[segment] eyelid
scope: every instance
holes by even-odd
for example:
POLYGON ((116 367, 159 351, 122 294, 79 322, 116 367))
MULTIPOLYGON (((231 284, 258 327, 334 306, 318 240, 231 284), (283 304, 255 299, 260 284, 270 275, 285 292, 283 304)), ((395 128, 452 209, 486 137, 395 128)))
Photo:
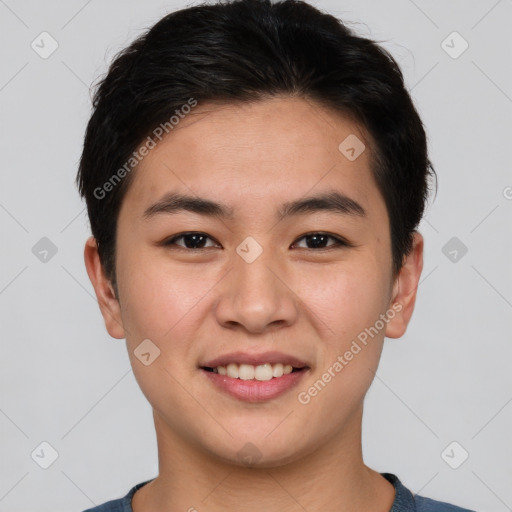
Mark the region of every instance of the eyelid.
MULTIPOLYGON (((329 232, 321 231, 310 231, 299 236, 292 244, 292 246, 301 240, 309 236, 316 235, 321 235, 333 239, 335 243, 323 248, 300 248, 308 251, 319 252, 327 251, 338 248, 347 247, 355 247, 355 245, 343 237, 329 232)), ((200 235, 205 237, 220 245, 215 239, 206 233, 197 231, 191 231, 176 234, 166 239, 159 244, 165 247, 173 245, 179 249, 189 252, 199 252, 206 249, 211 249, 212 247, 206 247, 195 249, 191 249, 177 244, 174 242, 188 235, 200 235)))
POLYGON ((201 250, 212 248, 213 247, 202 248, 196 249, 192 249, 173 243, 177 240, 189 235, 200 235, 205 237, 220 245, 215 239, 206 233, 197 231, 187 232, 179 233, 163 240, 159 245, 166 246, 176 245, 180 249, 182 249, 191 252, 193 251, 198 252, 201 250))
POLYGON ((325 251, 339 247, 354 247, 354 244, 350 243, 348 240, 341 236, 329 232, 319 231, 311 231, 304 234, 297 238, 293 245, 304 238, 314 235, 320 235, 324 236, 328 238, 332 238, 335 242, 335 243, 327 247, 318 249, 314 249, 304 248, 307 250, 318 252, 325 251))

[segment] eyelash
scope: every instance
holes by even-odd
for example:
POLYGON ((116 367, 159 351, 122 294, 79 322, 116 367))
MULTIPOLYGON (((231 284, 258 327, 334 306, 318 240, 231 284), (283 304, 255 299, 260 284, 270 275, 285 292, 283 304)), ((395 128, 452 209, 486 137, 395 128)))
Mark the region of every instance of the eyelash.
MULTIPOLYGON (((304 249, 317 252, 327 251, 333 249, 345 247, 353 247, 353 245, 346 240, 338 236, 323 232, 309 232, 296 239, 297 242, 305 238, 316 235, 320 235, 334 240, 336 242, 330 246, 316 249, 314 248, 302 248, 304 249)), ((207 247, 192 249, 175 244, 176 241, 187 236, 198 235, 203 236, 218 243, 213 238, 202 232, 187 232, 185 233, 181 233, 163 241, 161 245, 168 247, 174 245, 186 251, 198 251, 208 249, 213 247, 207 247)))

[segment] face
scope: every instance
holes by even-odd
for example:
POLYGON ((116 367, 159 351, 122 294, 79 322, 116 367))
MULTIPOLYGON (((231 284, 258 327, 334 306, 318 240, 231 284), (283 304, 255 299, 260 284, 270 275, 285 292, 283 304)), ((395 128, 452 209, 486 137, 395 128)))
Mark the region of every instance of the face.
POLYGON ((111 336, 125 338, 135 377, 159 420, 160 434, 223 461, 238 461, 248 457, 270 467, 308 455, 360 428, 362 402, 376 371, 385 334, 396 338, 404 332, 415 299, 410 292, 421 271, 421 258, 416 256, 411 287, 401 287, 393 277, 389 222, 385 204, 370 171, 370 141, 356 124, 305 99, 274 99, 243 106, 198 106, 176 129, 144 158, 137 168, 118 217, 116 259, 119 299, 101 307, 111 336), (347 137, 355 135, 366 147, 357 158, 338 147, 347 137), (192 201, 173 202, 170 193, 191 196, 192 201), (196 203, 199 199, 217 204, 196 203))

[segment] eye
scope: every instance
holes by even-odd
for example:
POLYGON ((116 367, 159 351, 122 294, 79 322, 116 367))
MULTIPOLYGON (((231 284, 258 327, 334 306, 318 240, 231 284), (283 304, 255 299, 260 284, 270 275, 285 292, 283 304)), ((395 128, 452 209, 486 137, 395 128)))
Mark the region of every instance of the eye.
POLYGON ((195 232, 188 233, 184 233, 173 237, 164 241, 162 245, 166 246, 177 245, 186 249, 201 249, 205 248, 205 241, 208 239, 212 240, 209 236, 203 233, 195 232), (178 244, 175 242, 179 240, 182 239, 185 241, 185 245, 178 244))
POLYGON ((340 237, 328 234, 328 233, 315 232, 304 235, 297 240, 306 240, 306 246, 309 241, 312 247, 305 247, 308 249, 328 249, 332 248, 345 246, 350 248, 351 244, 340 237), (325 244, 329 239, 334 240, 334 243, 329 246, 325 246, 325 244))
MULTIPOLYGON (((213 239, 204 233, 198 232, 189 232, 176 235, 162 242, 162 246, 176 246, 181 247, 184 249, 196 250, 203 249, 210 247, 215 247, 215 245, 206 246, 207 239, 213 241, 213 239), (184 245, 176 242, 180 240, 184 240, 184 245)), ((312 232, 304 235, 297 240, 306 240, 306 247, 301 247, 308 249, 329 249, 339 247, 350 247, 353 245, 340 237, 326 233, 318 232, 312 232), (335 242, 329 245, 325 245, 329 240, 333 240, 335 242)))

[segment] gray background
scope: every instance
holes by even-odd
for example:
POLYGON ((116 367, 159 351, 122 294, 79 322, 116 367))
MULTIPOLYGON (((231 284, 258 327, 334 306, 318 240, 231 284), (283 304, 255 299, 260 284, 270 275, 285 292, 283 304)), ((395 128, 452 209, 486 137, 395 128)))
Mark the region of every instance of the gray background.
MULTIPOLYGON (((134 380, 124 342, 108 337, 83 261, 83 246, 89 231, 85 210, 73 183, 90 108, 89 85, 104 72, 113 55, 166 13, 188 4, 180 1, 46 1, 0 0, 0 119, 1 161, 0 218, 2 246, 0 272, 1 355, 0 368, 0 511, 79 511, 125 494, 132 485, 157 475, 157 451, 150 407, 134 380), (31 48, 32 41, 50 48, 38 35, 45 30, 58 42, 57 50, 45 60, 31 48), (43 236, 51 240, 58 252, 40 253, 43 236), (39 444, 47 441, 59 456, 46 470, 39 465, 51 462, 51 449, 39 444)), ((482 511, 512 511, 512 379, 511 374, 512 282, 512 177, 510 155, 512 115, 511 31, 512 1, 315 0, 311 3, 344 19, 362 35, 378 39, 398 60, 428 133, 432 161, 439 176, 439 191, 419 229, 426 238, 425 266, 413 319, 404 338, 386 341, 378 374, 367 396, 363 432, 365 462, 378 471, 396 473, 411 491, 482 511), (470 46, 455 59, 464 42, 454 36, 441 43, 456 30, 470 46), (451 468, 462 461, 465 449, 470 455, 457 469, 451 468), (459 240, 443 249, 453 236, 459 240)))

